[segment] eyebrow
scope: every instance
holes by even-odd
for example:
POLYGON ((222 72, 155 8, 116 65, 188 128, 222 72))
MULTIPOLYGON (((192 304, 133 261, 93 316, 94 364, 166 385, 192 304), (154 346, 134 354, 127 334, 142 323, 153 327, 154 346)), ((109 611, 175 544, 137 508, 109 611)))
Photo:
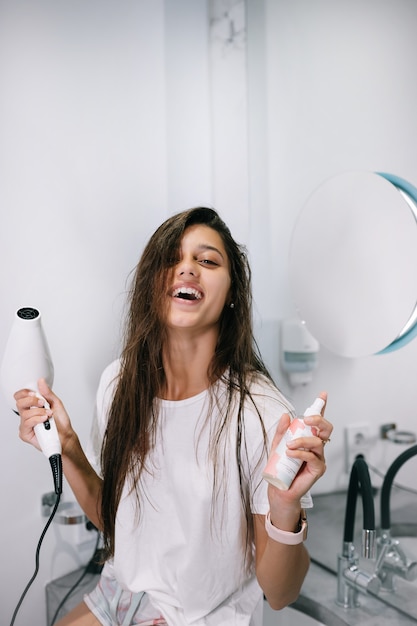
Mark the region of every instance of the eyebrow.
POLYGON ((200 244, 196 247, 198 247, 198 249, 203 251, 208 250, 216 252, 220 255, 223 260, 224 260, 224 256, 222 252, 216 247, 208 244, 200 244))

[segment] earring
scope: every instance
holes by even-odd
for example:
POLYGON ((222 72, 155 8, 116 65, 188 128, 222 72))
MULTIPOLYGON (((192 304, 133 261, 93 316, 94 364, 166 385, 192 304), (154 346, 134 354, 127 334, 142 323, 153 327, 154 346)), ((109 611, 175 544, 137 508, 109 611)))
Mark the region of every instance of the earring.
POLYGON ((235 305, 234 305, 233 301, 231 304, 230 302, 229 308, 232 309, 233 309, 235 305))

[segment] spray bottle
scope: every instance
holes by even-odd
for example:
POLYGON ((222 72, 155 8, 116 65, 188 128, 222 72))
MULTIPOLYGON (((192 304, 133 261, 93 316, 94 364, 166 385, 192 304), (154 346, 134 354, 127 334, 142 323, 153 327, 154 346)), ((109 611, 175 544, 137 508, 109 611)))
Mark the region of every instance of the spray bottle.
POLYGON ((294 418, 278 445, 271 453, 263 474, 264 479, 276 487, 283 490, 288 490, 291 485, 303 462, 301 459, 289 457, 286 453, 287 449, 287 443, 292 440, 301 437, 318 436, 318 430, 316 427, 307 425, 304 421, 303 417, 320 414, 325 402, 322 398, 316 398, 312 405, 306 409, 303 416, 294 418))

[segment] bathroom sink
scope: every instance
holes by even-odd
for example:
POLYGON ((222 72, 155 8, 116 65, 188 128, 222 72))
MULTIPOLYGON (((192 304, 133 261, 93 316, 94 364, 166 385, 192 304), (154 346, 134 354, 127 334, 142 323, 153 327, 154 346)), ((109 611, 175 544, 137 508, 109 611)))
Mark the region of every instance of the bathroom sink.
POLYGON ((416 576, 417 572, 417 536, 397 536, 393 538, 398 541, 399 548, 402 550, 406 557, 408 562, 410 563, 409 576, 407 579, 408 584, 417 585, 417 580, 416 576))
POLYGON ((324 606, 301 594, 294 604, 279 611, 275 611, 270 608, 267 602, 264 603, 264 617, 263 626, 294 626, 295 623, 298 626, 348 626, 347 622, 342 619, 324 606))
POLYGON ((397 538, 406 554, 411 560, 417 561, 417 536, 399 536, 395 538, 397 538))
POLYGON ((379 597, 389 605, 396 608, 409 616, 415 621, 417 621, 417 605, 415 599, 417 580, 415 577, 416 573, 417 553, 417 524, 403 523, 401 524, 393 524, 391 527, 391 536, 393 540, 398 541, 399 547, 404 553, 410 565, 409 573, 410 577, 405 578, 398 576, 394 576, 394 590, 388 590, 381 589, 379 597))
POLYGON ((396 523, 391 525, 390 533, 392 537, 400 539, 402 537, 408 537, 417 538, 417 524, 413 523, 396 523))
POLYGON ((401 524, 393 524, 391 528, 391 536, 393 539, 398 541, 400 546, 410 561, 417 562, 417 524, 403 523, 401 524))

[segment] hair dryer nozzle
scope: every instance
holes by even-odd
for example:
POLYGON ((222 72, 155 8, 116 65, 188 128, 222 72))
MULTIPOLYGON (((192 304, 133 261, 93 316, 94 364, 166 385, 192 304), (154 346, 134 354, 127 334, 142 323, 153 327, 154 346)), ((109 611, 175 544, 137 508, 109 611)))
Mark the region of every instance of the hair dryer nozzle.
POLYGON ((40 378, 44 378, 49 386, 53 385, 54 369, 47 342, 42 326, 40 310, 30 307, 25 307, 19 309, 16 313, 9 337, 6 346, 0 371, 0 381, 1 389, 11 409, 16 410, 14 395, 18 390, 25 388, 38 391, 37 383, 40 378))

